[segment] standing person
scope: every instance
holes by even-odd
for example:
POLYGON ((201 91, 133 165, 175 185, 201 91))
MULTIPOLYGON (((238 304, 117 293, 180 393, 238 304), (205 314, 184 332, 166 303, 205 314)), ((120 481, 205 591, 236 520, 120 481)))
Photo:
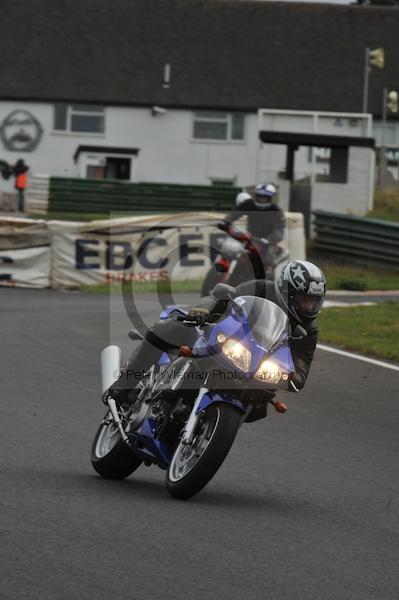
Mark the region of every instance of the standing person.
POLYGON ((18 212, 25 212, 25 192, 27 185, 27 174, 29 167, 25 163, 23 159, 19 159, 14 166, 13 170, 15 177, 15 188, 18 193, 18 212))

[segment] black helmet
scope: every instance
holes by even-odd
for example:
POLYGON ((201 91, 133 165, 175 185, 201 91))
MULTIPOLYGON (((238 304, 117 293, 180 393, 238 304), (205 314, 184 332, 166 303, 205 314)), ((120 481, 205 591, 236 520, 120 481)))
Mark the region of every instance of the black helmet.
POLYGON ((309 261, 295 260, 287 264, 281 271, 275 282, 275 289, 277 297, 281 303, 294 318, 300 322, 311 320, 318 316, 322 307, 326 291, 326 279, 321 269, 309 261))

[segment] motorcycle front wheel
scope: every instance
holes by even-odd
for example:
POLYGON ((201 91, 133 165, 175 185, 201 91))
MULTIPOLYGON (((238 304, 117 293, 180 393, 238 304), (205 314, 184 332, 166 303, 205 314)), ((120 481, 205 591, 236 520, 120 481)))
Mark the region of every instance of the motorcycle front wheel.
POLYGON ((99 427, 93 440, 91 452, 91 462, 94 469, 97 473, 106 478, 117 479, 121 479, 127 477, 141 465, 142 460, 135 455, 122 439, 117 427, 111 418, 111 414, 109 410, 99 427))
POLYGON ((224 461, 233 443, 240 425, 241 415, 237 409, 227 404, 213 404, 200 414, 192 440, 189 444, 179 443, 175 451, 167 471, 166 480, 166 488, 173 497, 180 499, 187 499, 198 493, 214 476, 224 461))

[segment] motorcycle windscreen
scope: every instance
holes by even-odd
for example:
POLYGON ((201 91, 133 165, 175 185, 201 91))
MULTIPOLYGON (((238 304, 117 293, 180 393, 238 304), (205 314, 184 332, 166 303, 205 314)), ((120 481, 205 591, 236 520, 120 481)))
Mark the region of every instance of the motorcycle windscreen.
POLYGON ((250 327, 255 339, 263 346, 267 349, 271 349, 281 341, 283 337, 287 337, 289 330, 289 322, 287 316, 283 310, 274 303, 263 298, 250 296, 243 296, 236 299, 236 301, 245 311, 248 321, 250 327))

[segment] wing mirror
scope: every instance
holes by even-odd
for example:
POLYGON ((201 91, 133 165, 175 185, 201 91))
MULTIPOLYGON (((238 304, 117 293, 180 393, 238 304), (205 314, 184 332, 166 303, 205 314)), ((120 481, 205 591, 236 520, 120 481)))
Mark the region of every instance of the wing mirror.
POLYGON ((234 287, 227 284, 221 283, 217 283, 219 284, 216 284, 212 291, 212 295, 218 299, 219 300, 227 300, 235 297, 236 295, 236 290, 234 287))

